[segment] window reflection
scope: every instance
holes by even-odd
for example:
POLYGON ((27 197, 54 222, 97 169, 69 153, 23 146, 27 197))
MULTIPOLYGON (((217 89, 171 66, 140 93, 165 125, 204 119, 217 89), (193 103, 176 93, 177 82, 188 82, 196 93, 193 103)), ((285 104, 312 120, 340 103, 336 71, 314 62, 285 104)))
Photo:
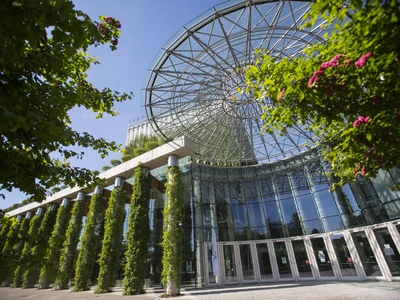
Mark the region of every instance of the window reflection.
POLYGON ((242 205, 238 204, 240 205, 232 205, 232 212, 234 223, 234 227, 237 228, 248 227, 249 225, 246 205, 242 205))
POLYGON ((266 221, 264 215, 263 209, 261 203, 256 203, 258 204, 248 204, 248 210, 250 223, 251 227, 264 226, 266 226, 266 221))
POLYGON ((297 198, 297 203, 298 203, 302 219, 304 221, 319 218, 318 214, 313 197, 310 193, 309 195, 305 195, 298 197, 297 198))
POLYGON ((281 219, 278 207, 277 202, 266 202, 268 203, 264 203, 265 213, 267 217, 268 223, 281 223, 281 219))
POLYGON ((333 216, 335 217, 323 218, 322 221, 327 232, 332 231, 340 230, 344 229, 344 226, 340 216, 333 216))
POLYGON ((340 214, 339 213, 336 204, 332 195, 328 190, 323 190, 318 192, 314 193, 314 197, 315 197, 319 212, 322 217, 326 217, 336 215, 340 214))
POLYGON ((293 199, 289 199, 285 200, 282 200, 280 201, 284 223, 291 223, 293 220, 293 218, 297 218, 297 210, 293 199))
POLYGON ((303 223, 305 234, 312 234, 323 233, 324 231, 320 220, 318 219, 316 220, 312 220, 304 222, 303 223))

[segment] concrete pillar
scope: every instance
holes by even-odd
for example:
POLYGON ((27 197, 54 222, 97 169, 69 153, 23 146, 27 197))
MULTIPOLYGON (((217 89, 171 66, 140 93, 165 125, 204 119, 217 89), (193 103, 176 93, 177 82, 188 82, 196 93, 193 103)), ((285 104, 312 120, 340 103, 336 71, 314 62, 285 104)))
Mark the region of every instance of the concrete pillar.
POLYGON ((148 177, 150 173, 150 172, 149 168, 145 167, 142 167, 143 172, 146 177, 148 177))
POLYGON ((178 161, 179 159, 177 155, 170 155, 168 158, 168 166, 170 167, 174 166, 178 166, 178 161))
POLYGON ((52 203, 50 209, 52 211, 58 210, 57 209, 57 204, 56 203, 52 203))
POLYGON ((81 201, 85 199, 85 193, 81 192, 79 192, 76 199, 79 201, 81 201))
POLYGON ((43 215, 44 211, 43 207, 39 207, 37 211, 36 210, 36 215, 40 216, 43 215))
POLYGON ((94 193, 99 195, 102 194, 103 191, 103 187, 101 186, 96 186, 94 193))
POLYGON ((65 206, 63 207, 68 206, 69 206, 70 203, 70 199, 68 198, 63 198, 61 205, 61 206, 65 206))
POLYGON ((31 213, 30 211, 26 213, 25 217, 26 219, 30 219, 32 216, 32 211, 31 213))
POLYGON ((17 221, 21 221, 22 220, 22 216, 20 215, 19 214, 16 218, 17 221))
POLYGON ((119 176, 115 178, 114 187, 114 188, 121 187, 122 187, 124 183, 124 179, 123 177, 119 177, 119 176))

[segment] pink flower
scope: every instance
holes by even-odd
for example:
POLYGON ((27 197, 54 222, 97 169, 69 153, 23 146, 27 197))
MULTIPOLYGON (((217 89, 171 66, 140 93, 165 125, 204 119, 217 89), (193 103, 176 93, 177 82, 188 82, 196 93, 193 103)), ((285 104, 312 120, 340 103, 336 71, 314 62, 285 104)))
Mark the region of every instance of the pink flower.
POLYGON ((120 21, 117 20, 115 24, 116 28, 121 28, 121 26, 120 21))
POLYGON ((309 79, 308 83, 308 87, 310 87, 313 83, 318 81, 320 79, 316 76, 321 75, 324 73, 322 70, 317 70, 317 72, 316 70, 310 79, 309 79))
POLYGON ((364 177, 366 173, 366 172, 365 168, 363 167, 361 171, 361 173, 364 177))
POLYGON ((109 24, 111 24, 113 20, 113 18, 109 16, 108 16, 104 18, 104 21, 109 24))
POLYGON ((368 58, 372 56, 372 53, 371 52, 367 52, 367 53, 360 57, 355 63, 356 68, 360 69, 361 68, 365 65, 368 58))
POLYGON ((283 100, 285 92, 285 88, 284 87, 280 93, 280 95, 278 99, 279 102, 283 100))
POLYGON ((361 125, 367 124, 369 122, 370 118, 369 116, 367 117, 359 116, 358 118, 353 124, 354 127, 357 127, 361 125))

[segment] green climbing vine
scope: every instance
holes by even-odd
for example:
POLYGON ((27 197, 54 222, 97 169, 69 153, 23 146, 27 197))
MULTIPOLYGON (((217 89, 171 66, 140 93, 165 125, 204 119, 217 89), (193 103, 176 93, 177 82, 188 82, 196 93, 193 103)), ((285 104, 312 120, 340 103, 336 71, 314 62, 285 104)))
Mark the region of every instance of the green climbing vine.
POLYGON ((36 239, 38 235, 38 231, 42 221, 44 215, 35 215, 30 222, 29 227, 28 233, 28 237, 25 243, 19 260, 18 265, 14 273, 13 287, 21 287, 23 283, 23 276, 26 272, 31 262, 31 250, 35 243, 36 239))
POLYGON ((57 273, 55 284, 55 289, 61 290, 63 289, 67 289, 69 280, 70 280, 73 269, 73 265, 77 250, 77 246, 82 226, 82 218, 85 204, 86 200, 77 200, 74 204, 72 209, 71 218, 65 236, 65 241, 64 241, 60 257, 58 275, 57 273))
POLYGON ((0 233, 0 253, 1 253, 3 249, 6 242, 8 233, 11 227, 12 221, 14 218, 4 217, 2 220, 2 225, 0 233))
MULTIPOLYGON (((24 218, 21 223, 21 225, 19 229, 18 237, 19 241, 15 251, 15 262, 12 277, 12 282, 14 280, 14 276, 15 272, 19 265, 19 261, 23 250, 25 245, 28 240, 28 235, 30 224, 31 219, 29 218, 24 218)), ((11 287, 15 287, 14 282, 13 282, 11 287)))
POLYGON ((31 259, 29 264, 28 269, 23 276, 23 288, 29 288, 34 287, 37 282, 39 278, 41 268, 43 264, 49 239, 55 223, 57 213, 57 209, 55 209, 54 204, 49 204, 42 220, 40 227, 38 231, 36 240, 31 250, 31 259))
POLYGON ((117 187, 112 191, 105 217, 105 230, 101 255, 99 261, 100 269, 98 279, 98 285, 94 293, 103 293, 112 291, 112 287, 115 285, 119 264, 119 260, 121 256, 123 235, 123 224, 125 213, 125 204, 127 197, 126 192, 121 187, 117 187))
POLYGON ((53 231, 49 240, 47 252, 44 261, 40 274, 39 279, 39 288, 43 289, 49 287, 49 284, 54 282, 56 278, 57 272, 59 268, 59 264, 61 252, 62 247, 65 240, 65 236, 66 230, 70 216, 70 205, 65 206, 60 206, 58 210, 55 225, 53 231))
POLYGON ((124 281, 124 288, 123 295, 135 295, 144 293, 145 273, 145 265, 144 261, 147 257, 148 247, 150 235, 149 220, 149 204, 151 184, 151 176, 146 176, 140 163, 134 172, 134 181, 130 207, 130 212, 128 224, 127 239, 128 247, 125 256, 126 261, 124 281))
POLYGON ((166 291, 166 295, 170 296, 174 296, 180 292, 180 284, 181 280, 180 275, 183 258, 183 232, 179 225, 183 223, 184 209, 181 196, 183 187, 181 180, 181 170, 176 166, 167 168, 166 201, 164 209, 164 215, 163 238, 162 244, 163 252, 162 263, 163 267, 162 276, 162 283, 166 291))
POLYGON ((1 258, 4 262, 2 263, 2 267, 0 271, 0 283, 2 283, 2 286, 9 286, 10 282, 12 281, 13 271, 15 268, 16 259, 15 258, 15 248, 18 243, 18 235, 19 229, 21 222, 12 217, 11 223, 12 223, 9 230, 7 235, 5 244, 1 253, 1 258))
POLYGON ((104 220, 104 214, 107 204, 107 198, 99 194, 94 194, 91 199, 86 224, 81 242, 81 246, 76 265, 73 291, 83 291, 89 289, 88 285, 90 280, 94 265, 96 261, 98 244, 99 244, 101 228, 104 220))

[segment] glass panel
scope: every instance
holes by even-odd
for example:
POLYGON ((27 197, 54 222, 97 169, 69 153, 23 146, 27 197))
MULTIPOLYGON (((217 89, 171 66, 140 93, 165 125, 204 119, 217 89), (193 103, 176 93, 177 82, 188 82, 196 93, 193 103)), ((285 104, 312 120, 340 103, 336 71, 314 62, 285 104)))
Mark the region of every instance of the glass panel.
POLYGON ((267 239, 268 237, 268 231, 266 227, 257 227, 255 228, 251 228, 252 235, 252 239, 255 240, 267 239))
POLYGON ((225 280, 227 282, 236 282, 237 280, 237 276, 234 251, 234 246, 232 245, 223 245, 224 260, 225 280))
POLYGON ((251 249, 250 244, 241 244, 239 246, 242 269, 243 280, 255 280, 254 269, 252 258, 251 249))
POLYGON ((218 227, 221 228, 233 228, 233 226, 232 219, 233 221, 232 215, 232 211, 230 205, 224 205, 218 204, 217 207, 217 213, 218 227))
POLYGON ((297 265, 298 270, 300 278, 307 277, 313 277, 312 271, 311 270, 310 263, 305 246, 303 240, 293 240, 292 243, 293 248, 297 265))
POLYGON ((281 219, 277 203, 276 201, 272 202, 268 202, 264 203, 265 212, 266 214, 268 223, 281 223, 281 219))
POLYGON ((226 183, 215 183, 215 198, 217 203, 224 204, 229 204, 230 202, 228 186, 226 183))
POLYGON ((293 278, 291 269, 287 253, 285 242, 275 242, 274 245, 276 258, 278 266, 280 277, 281 278, 293 278))
POLYGON ((294 189, 295 195, 300 195, 307 194, 311 193, 310 189, 305 172, 303 170, 299 170, 297 171, 291 175, 292 183, 294 189))
POLYGON ((234 223, 234 227, 237 228, 241 228, 249 226, 248 216, 247 211, 247 206, 245 205, 232 205, 232 212, 234 223))
POLYGON ((248 209, 250 224, 252 227, 265 226, 266 226, 266 222, 263 210, 261 203, 256 203, 258 204, 248 204, 248 209))
POLYGON ((400 276, 400 255, 387 228, 381 228, 379 229, 375 229, 374 232, 377 239, 379 245, 387 263, 390 270, 393 276, 400 276))
POLYGON ((235 240, 238 241, 244 241, 251 240, 251 236, 250 229, 247 227, 243 228, 236 228, 234 229, 235 233, 235 240))
MULTIPOLYGON (((223 242, 231 241, 235 241, 235 234, 233 229, 219 229, 219 241, 225 241, 223 242)), ((211 233, 210 235, 210 241, 211 239, 211 233)), ((205 229, 204 231, 206 231, 205 229)))
POLYGON ((322 219, 326 232, 334 231, 343 229, 344 227, 343 223, 340 217, 341 216, 335 216, 331 217, 322 219))
POLYGON ((359 256, 365 272, 367 276, 382 276, 382 274, 376 259, 373 251, 366 235, 365 232, 356 232, 351 234, 353 238, 356 249, 359 256))
POLYGON ((269 229, 271 237, 272 238, 277 238, 286 237, 285 231, 284 230, 283 225, 270 223, 269 225, 269 229))
POLYGON ((211 245, 207 245, 207 252, 208 266, 208 270, 209 282, 210 284, 215 283, 216 283, 216 275, 215 277, 213 271, 212 256, 212 247, 211 245))
POLYGON ((273 279, 273 275, 269 256, 268 249, 268 245, 265 243, 259 243, 261 244, 256 244, 257 253, 258 257, 260 273, 261 277, 262 280, 267 279, 273 279))
POLYGON ((247 203, 260 202, 260 199, 258 193, 258 187, 257 182, 244 182, 244 189, 247 203))
POLYGON ((312 242, 313 249, 317 263, 321 278, 322 277, 333 277, 335 276, 332 268, 331 262, 327 253, 327 252, 324 241, 322 237, 318 237, 320 238, 311 238, 311 244, 312 242))
POLYGON ((238 182, 231 182, 230 184, 229 182, 230 195, 231 203, 234 204, 241 204, 245 203, 245 199, 243 191, 242 183, 238 182))
POLYGON ((321 223, 319 219, 315 220, 314 220, 303 222, 304 230, 305 230, 305 234, 312 234, 323 233, 324 231, 322 227, 321 223))
POLYGON ((320 214, 322 217, 326 217, 336 215, 340 214, 339 213, 336 204, 332 195, 328 190, 325 190, 314 193, 314 195, 320 214))
POLYGON ((291 190, 288 177, 285 174, 284 176, 276 177, 275 182, 277 191, 280 199, 284 199, 289 198, 293 196, 291 190))
POLYGON ((272 181, 268 179, 263 179, 265 180, 260 181, 260 185, 262 194, 266 196, 270 195, 274 195, 275 194, 273 185, 272 181))
POLYGON ((289 200, 284 200, 280 201, 284 223, 289 223, 294 222, 294 219, 297 214, 297 210, 293 199, 287 199, 289 200))
POLYGON ((298 203, 302 219, 304 221, 315 219, 319 218, 315 204, 313 197, 310 193, 309 195, 305 195, 298 197, 297 198, 297 203, 298 203))
POLYGON ((337 235, 332 235, 330 238, 332 242, 336 255, 341 271, 343 277, 356 276, 358 276, 357 272, 356 272, 352 257, 351 256, 346 242, 343 234, 339 234, 337 235))
POLYGON ((379 170, 377 175, 373 178, 370 179, 381 202, 385 202, 393 200, 398 198, 398 197, 395 192, 388 189, 388 186, 393 186, 394 182, 389 172, 383 171, 384 170, 379 170))

